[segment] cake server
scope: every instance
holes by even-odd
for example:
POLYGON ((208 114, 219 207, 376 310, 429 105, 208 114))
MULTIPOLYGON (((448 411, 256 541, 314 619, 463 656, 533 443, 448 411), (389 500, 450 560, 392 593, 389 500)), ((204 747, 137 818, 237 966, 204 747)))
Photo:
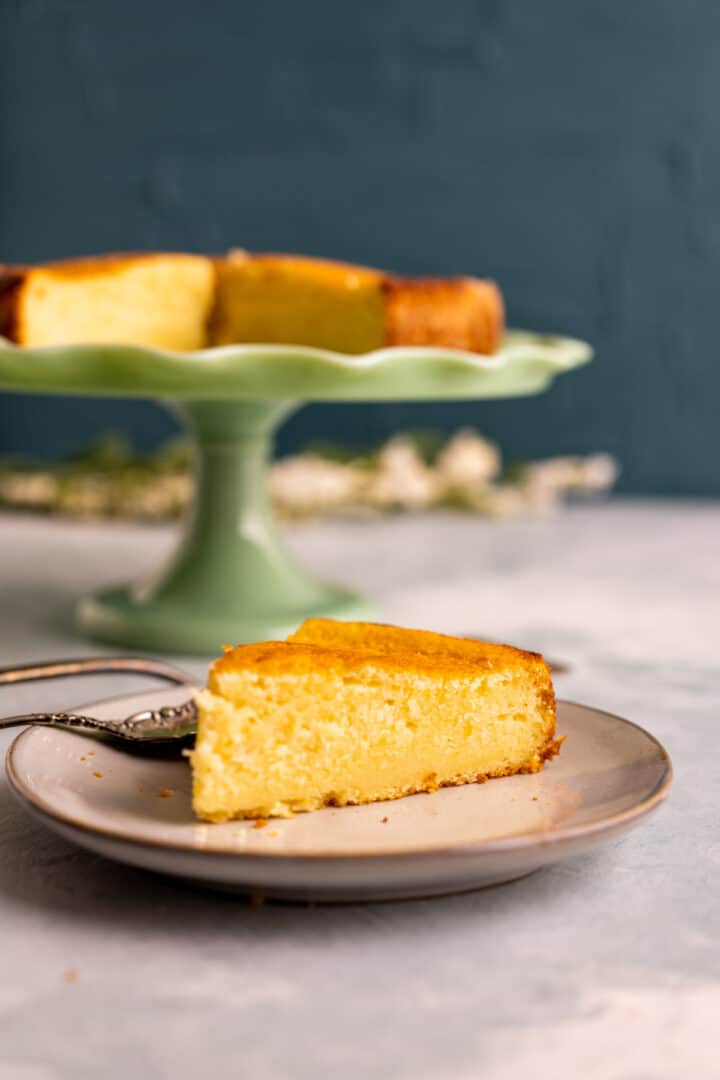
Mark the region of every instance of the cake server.
MULTIPOLYGON (((137 712, 125 717, 104 720, 74 712, 30 713, 0 718, 0 731, 17 726, 34 725, 56 727, 74 731, 93 733, 101 732, 126 741, 148 743, 172 742, 194 734, 197 722, 196 703, 191 699, 181 704, 137 712)), ((130 657, 102 657, 55 661, 0 669, 0 686, 35 680, 101 673, 147 674, 177 685, 193 686, 194 682, 188 675, 162 661, 130 657)))

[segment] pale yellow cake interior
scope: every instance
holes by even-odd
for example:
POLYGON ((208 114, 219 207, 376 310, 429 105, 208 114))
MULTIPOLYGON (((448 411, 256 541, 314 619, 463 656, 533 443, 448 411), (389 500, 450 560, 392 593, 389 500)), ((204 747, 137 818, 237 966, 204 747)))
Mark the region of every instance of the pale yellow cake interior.
POLYGON ((26 346, 37 346, 92 342, 125 343, 183 351, 203 348, 206 344, 206 326, 214 296, 215 272, 212 260, 199 256, 170 254, 60 264, 31 269, 20 297, 18 315, 18 336, 26 346))
POLYGON ((483 665, 460 657, 371 652, 300 643, 272 642, 235 648, 211 668, 209 688, 198 695, 199 727, 193 758, 195 812, 206 821, 223 821, 235 817, 283 816, 328 805, 342 805, 392 799, 415 792, 541 768, 544 760, 554 753, 554 700, 547 667, 540 658, 511 649, 507 661, 483 665), (523 656, 532 658, 526 666, 517 659, 523 656))

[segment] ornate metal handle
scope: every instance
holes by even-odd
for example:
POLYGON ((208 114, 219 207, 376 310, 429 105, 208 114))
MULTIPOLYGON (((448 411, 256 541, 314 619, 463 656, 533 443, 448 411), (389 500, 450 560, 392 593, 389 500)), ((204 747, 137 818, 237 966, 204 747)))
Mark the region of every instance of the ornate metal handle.
POLYGON ((102 720, 95 717, 72 713, 33 713, 0 718, 0 730, 25 725, 42 725, 83 732, 100 732, 135 742, 169 742, 183 739, 195 733, 197 722, 197 713, 194 701, 190 700, 175 706, 168 706, 155 710, 143 710, 129 716, 102 720))
MULTIPOLYGON (((167 706, 154 710, 144 710, 129 717, 105 720, 67 712, 25 714, 0 718, 0 730, 28 724, 38 724, 80 731, 101 731, 133 741, 163 741, 182 738, 194 731, 197 718, 194 704, 191 700, 176 706, 167 706)), ((194 679, 163 661, 131 657, 98 657, 47 662, 0 669, 0 685, 16 684, 20 682, 107 672, 150 675, 177 685, 194 686, 194 679)))

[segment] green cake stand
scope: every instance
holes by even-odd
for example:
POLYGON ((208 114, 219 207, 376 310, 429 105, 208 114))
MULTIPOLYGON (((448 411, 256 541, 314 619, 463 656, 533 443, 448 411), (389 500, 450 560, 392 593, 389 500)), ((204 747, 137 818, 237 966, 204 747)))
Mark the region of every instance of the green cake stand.
POLYGON ((275 430, 288 415, 306 401, 370 401, 499 398, 534 394, 546 389, 555 377, 590 360, 592 351, 586 343, 567 338, 509 330, 498 353, 489 357, 440 348, 396 347, 354 357, 300 346, 235 345, 182 354, 122 345, 86 345, 20 348, 0 338, 0 389, 27 392, 155 398, 181 417, 195 440, 197 477, 195 501, 172 564, 145 580, 82 598, 78 608, 79 624, 87 634, 102 641, 145 650, 216 654, 222 645, 284 636, 308 616, 359 617, 370 613, 366 599, 340 586, 314 580, 291 558, 272 517, 266 476, 275 430))

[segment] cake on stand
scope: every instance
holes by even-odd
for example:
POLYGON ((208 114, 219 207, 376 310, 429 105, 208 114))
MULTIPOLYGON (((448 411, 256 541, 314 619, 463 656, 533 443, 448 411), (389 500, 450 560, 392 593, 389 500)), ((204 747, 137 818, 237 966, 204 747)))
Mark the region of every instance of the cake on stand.
POLYGON ((154 651, 217 654, 222 644, 283 637, 307 616, 353 617, 371 614, 366 599, 340 586, 313 580, 291 557, 273 520, 266 478, 275 429, 294 410, 307 401, 370 401, 499 398, 535 394, 547 388, 555 377, 590 360, 591 347, 575 339, 508 330, 498 353, 487 356, 434 347, 394 347, 352 356, 309 347, 265 345, 230 345, 185 354, 123 345, 86 345, 22 348, 0 338, 0 390, 29 392, 155 398, 175 412, 187 426, 195 442, 197 479, 194 504, 172 564, 147 579, 82 598, 77 609, 80 626, 91 637, 109 643, 154 651))

